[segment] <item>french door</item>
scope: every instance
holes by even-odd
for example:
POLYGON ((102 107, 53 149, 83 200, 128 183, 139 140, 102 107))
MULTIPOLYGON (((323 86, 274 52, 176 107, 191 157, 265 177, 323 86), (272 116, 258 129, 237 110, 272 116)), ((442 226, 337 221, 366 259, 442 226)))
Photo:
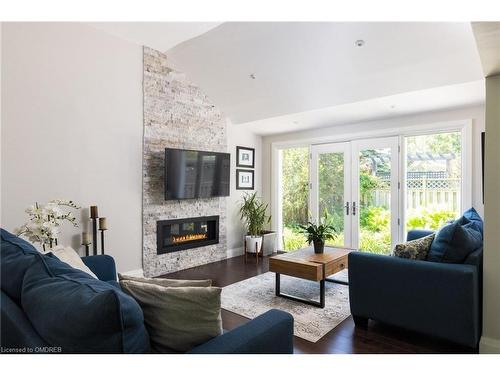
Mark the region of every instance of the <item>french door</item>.
POLYGON ((328 242, 329 245, 342 246, 381 253, 388 253, 398 241, 399 229, 399 141, 398 137, 390 137, 311 146, 310 169, 310 206, 313 219, 318 220, 327 212, 330 220, 340 233, 335 240, 328 242))

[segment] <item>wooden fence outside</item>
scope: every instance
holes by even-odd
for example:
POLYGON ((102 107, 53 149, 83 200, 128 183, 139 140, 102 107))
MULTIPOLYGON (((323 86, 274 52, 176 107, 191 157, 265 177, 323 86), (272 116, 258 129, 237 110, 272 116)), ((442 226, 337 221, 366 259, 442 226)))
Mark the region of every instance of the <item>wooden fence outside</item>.
MULTIPOLYGON (((406 209, 417 209, 421 207, 435 207, 441 210, 457 211, 460 206, 461 196, 460 197, 461 185, 460 178, 452 178, 441 175, 434 175, 425 173, 413 175, 409 173, 407 178, 406 209)), ((390 201, 389 179, 385 176, 380 176, 383 182, 383 186, 376 189, 369 195, 361 198, 361 204, 373 204, 377 206, 382 206, 389 207, 390 201)))

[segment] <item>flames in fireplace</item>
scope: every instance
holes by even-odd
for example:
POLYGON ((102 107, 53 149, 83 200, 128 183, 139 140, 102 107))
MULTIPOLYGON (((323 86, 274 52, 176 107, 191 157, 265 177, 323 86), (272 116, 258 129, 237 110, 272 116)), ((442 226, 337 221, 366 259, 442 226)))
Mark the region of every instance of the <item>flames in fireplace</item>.
POLYGON ((205 233, 201 233, 199 234, 195 234, 179 235, 175 235, 171 238, 174 244, 179 244, 189 242, 191 241, 204 239, 208 238, 207 234, 205 233))
POLYGON ((197 217, 166 220, 157 221, 157 254, 161 254, 207 246, 219 243, 219 216, 206 216, 204 217, 197 217))

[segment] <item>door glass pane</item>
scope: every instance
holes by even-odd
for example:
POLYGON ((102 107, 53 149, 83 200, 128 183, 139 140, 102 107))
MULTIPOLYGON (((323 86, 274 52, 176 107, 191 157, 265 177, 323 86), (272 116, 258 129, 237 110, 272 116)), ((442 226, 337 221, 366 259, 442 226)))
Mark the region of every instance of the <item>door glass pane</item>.
POLYGON ((460 214, 462 173, 461 168, 461 136, 460 132, 445 133, 405 137, 406 151, 406 202, 405 227, 406 231, 414 229, 429 229, 434 230, 438 229, 449 221, 457 218, 460 214))
POLYGON ((373 253, 388 254, 391 250, 391 148, 363 149, 359 154, 359 206, 358 210, 359 220, 359 248, 364 251, 373 253))
POLYGON ((321 218, 326 210, 330 220, 337 230, 338 236, 333 240, 329 240, 326 244, 332 246, 344 246, 344 157, 344 153, 324 153, 319 155, 318 160, 318 175, 319 183, 318 196, 319 208, 318 213, 321 218))
POLYGON ((286 149, 281 151, 282 171, 281 169, 282 201, 283 243, 283 249, 286 251, 292 251, 307 246, 306 237, 299 231, 298 226, 307 224, 309 211, 308 204, 309 164, 308 157, 309 151, 307 147, 286 149))

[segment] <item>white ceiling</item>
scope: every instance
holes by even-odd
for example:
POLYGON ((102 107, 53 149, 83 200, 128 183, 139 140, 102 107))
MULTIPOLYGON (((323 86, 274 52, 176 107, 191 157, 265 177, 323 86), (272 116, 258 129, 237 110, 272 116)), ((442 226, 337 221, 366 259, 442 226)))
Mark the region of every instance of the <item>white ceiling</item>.
POLYGON ((492 76, 500 73, 500 22, 473 22, 472 25, 479 52, 481 59, 483 70, 485 76, 492 76))
POLYGON ((410 92, 330 107, 253 121, 237 125, 239 127, 243 127, 261 135, 271 135, 281 133, 346 124, 389 118, 420 113, 483 104, 485 99, 485 88, 484 79, 472 82, 410 92))
POLYGON ((145 45, 160 51, 165 51, 180 43, 204 33, 220 25, 220 23, 214 22, 97 22, 88 24, 94 27, 121 38, 141 45, 145 45))
POLYGON ((251 123, 252 129, 261 134, 281 132, 359 120, 400 115, 422 110, 433 110, 471 104, 484 100, 482 82, 470 83, 484 78, 471 27, 469 23, 280 23, 262 23, 225 23, 195 38, 184 42, 166 52, 173 67, 186 73, 190 79, 201 87, 235 124, 251 123), (354 46, 357 39, 363 39, 366 44, 361 48, 354 46), (249 74, 254 74, 257 79, 250 79, 249 74))

